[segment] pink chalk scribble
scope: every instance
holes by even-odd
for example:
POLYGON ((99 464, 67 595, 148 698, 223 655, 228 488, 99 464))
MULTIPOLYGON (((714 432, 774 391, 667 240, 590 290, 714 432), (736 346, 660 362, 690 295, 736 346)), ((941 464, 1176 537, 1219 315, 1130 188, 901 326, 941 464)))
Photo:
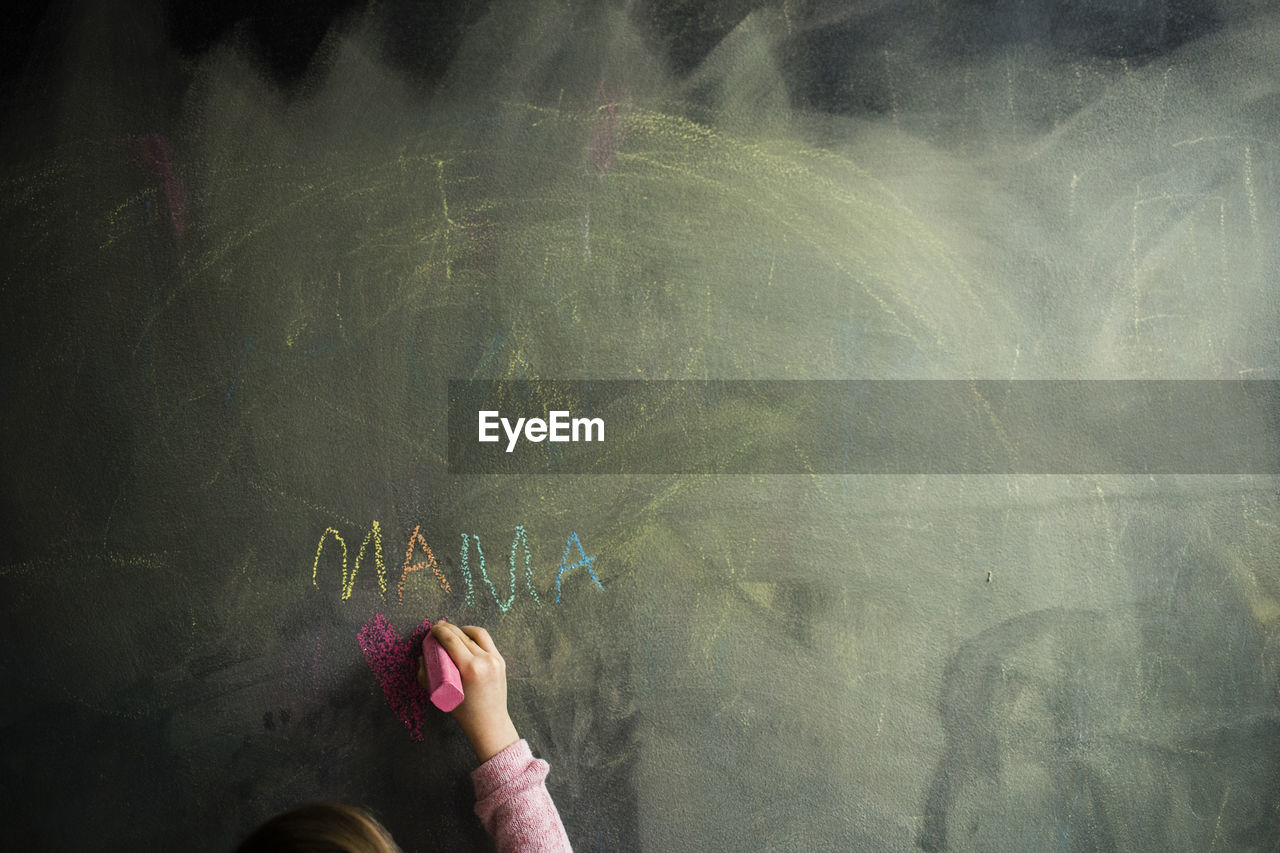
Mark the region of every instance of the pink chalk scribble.
POLYGON ((142 158, 160 185, 178 246, 181 245, 187 226, 187 201, 185 188, 175 168, 169 143, 165 136, 155 133, 134 137, 134 143, 142 158))
POLYGON ((429 702, 428 693, 417 683, 417 665, 423 640, 430 629, 432 623, 425 619, 407 638, 403 638, 382 614, 375 614, 358 632, 359 645, 391 708, 407 728, 413 741, 422 741, 422 724, 429 702))
POLYGON ((620 105, 617 98, 610 97, 606 92, 602 81, 597 95, 596 118, 590 150, 591 163, 599 174, 603 174, 610 166, 613 158, 621 146, 625 134, 618 111, 620 105))
POLYGON ((466 254, 469 264, 475 271, 485 274, 493 274, 498 268, 500 245, 498 228, 494 222, 482 216, 474 214, 468 214, 461 219, 460 224, 466 239, 466 254))

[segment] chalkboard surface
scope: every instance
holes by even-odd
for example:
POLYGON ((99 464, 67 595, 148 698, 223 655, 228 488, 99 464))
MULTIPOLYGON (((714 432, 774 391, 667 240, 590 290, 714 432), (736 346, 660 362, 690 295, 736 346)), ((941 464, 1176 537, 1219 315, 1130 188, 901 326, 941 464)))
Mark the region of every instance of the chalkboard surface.
POLYGON ((361 651, 362 630, 392 642, 437 617, 487 626, 509 662, 512 717, 552 770, 549 785, 577 850, 1275 850, 1280 843, 1280 502, 1274 470, 1217 475, 1023 474, 897 474, 457 474, 448 467, 449 380, 963 379, 1276 380, 1279 369, 1280 19, 1266 4, 1168 3, 406 3, 214 11, 179 3, 50 2, 17 16, 6 43, 0 327, 1 848, 29 850, 226 850, 261 819, 299 802, 328 798, 371 807, 407 850, 489 849, 473 810, 472 755, 452 721, 432 710, 405 726, 361 651))

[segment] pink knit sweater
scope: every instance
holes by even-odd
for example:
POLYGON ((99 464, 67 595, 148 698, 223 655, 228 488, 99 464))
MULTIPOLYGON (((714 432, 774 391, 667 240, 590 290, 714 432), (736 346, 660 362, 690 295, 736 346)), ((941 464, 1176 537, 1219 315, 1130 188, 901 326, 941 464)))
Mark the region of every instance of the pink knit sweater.
POLYGON ((476 794, 476 812, 488 832, 495 838, 500 853, 571 853, 571 846, 557 810, 545 785, 545 779, 549 771, 549 763, 533 757, 527 741, 521 739, 492 757, 472 773, 476 794))

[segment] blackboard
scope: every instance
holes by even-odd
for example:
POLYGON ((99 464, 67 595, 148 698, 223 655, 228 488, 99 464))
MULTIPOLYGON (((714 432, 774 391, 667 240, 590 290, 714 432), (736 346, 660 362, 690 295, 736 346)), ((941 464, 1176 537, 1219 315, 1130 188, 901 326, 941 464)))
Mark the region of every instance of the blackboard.
MULTIPOLYGON (((1280 842, 1280 501, 1273 467, 1217 473, 937 473, 936 458, 895 473, 460 474, 449 469, 449 380, 1276 380, 1280 19, 1263 4, 1167 3, 523 3, 379 4, 202 12, 192 3, 44 3, 16 17, 5 58, 0 504, 2 848, 225 850, 261 819, 304 800, 333 799, 371 807, 407 850, 487 848, 472 806, 469 747, 448 718, 426 713, 416 740, 381 691, 357 640, 372 623, 403 635, 435 617, 488 626, 509 661, 512 717, 541 757, 574 846, 582 850, 1273 850, 1280 842)), ((804 424, 770 421, 773 437, 804 424)))

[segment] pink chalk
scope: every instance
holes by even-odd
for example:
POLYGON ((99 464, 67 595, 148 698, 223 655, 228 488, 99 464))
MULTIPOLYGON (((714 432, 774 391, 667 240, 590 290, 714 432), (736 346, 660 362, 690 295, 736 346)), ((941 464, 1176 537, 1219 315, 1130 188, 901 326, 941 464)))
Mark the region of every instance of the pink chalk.
POLYGON ((459 671, 447 652, 429 631, 421 642, 428 683, 428 694, 432 703, 443 712, 452 712, 465 698, 459 671))

